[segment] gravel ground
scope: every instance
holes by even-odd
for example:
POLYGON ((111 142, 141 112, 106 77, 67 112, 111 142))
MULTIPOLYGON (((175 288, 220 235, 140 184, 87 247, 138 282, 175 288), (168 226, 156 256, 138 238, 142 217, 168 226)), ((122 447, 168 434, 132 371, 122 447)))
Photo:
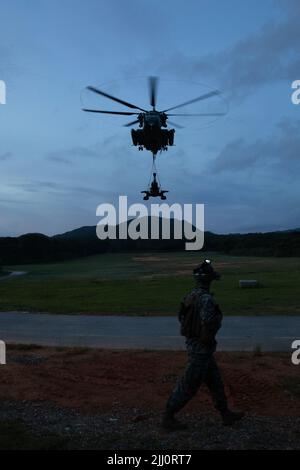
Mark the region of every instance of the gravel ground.
POLYGON ((91 350, 84 348, 45 348, 13 345, 8 348, 7 365, 1 369, 0 394, 0 449, 91 449, 124 450, 138 449, 155 450, 238 449, 300 449, 300 386, 298 369, 291 364, 288 354, 218 353, 217 359, 221 369, 230 406, 246 411, 248 415, 241 421, 230 428, 222 426, 219 416, 214 412, 207 389, 203 387, 192 402, 183 410, 180 418, 190 426, 186 431, 168 433, 160 428, 161 413, 171 390, 184 369, 186 360, 185 352, 129 351, 91 350))
POLYGON ((222 426, 218 417, 211 413, 186 414, 182 413, 182 420, 189 424, 189 428, 185 431, 169 433, 160 429, 160 415, 146 410, 134 409, 117 409, 108 413, 88 415, 80 413, 74 410, 55 406, 49 403, 41 402, 15 401, 1 401, 0 406, 0 422, 22 422, 34 436, 45 437, 55 435, 60 438, 62 448, 73 449, 97 449, 120 450, 137 449, 160 450, 170 449, 175 450, 216 449, 300 449, 300 417, 275 417, 247 416, 240 422, 229 428, 222 426))

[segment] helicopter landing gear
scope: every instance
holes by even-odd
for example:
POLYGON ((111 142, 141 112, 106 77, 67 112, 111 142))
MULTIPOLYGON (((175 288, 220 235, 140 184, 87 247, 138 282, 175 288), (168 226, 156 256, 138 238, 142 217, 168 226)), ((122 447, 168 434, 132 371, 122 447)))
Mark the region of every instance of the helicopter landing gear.
POLYGON ((175 131, 174 129, 170 129, 168 132, 168 142, 169 146, 173 146, 174 144, 174 137, 175 131))
POLYGON ((137 146, 138 142, 137 134, 136 130, 132 129, 131 132, 132 141, 134 146, 137 146))

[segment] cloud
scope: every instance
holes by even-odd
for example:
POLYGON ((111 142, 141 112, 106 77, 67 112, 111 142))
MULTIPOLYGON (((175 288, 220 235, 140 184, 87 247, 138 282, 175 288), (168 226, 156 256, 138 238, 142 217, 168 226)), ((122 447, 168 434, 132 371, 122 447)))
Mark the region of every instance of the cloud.
POLYGON ((11 152, 7 152, 5 153, 0 155, 0 161, 5 161, 11 159, 13 155, 11 152))
POLYGON ((91 187, 76 185, 70 186, 66 184, 62 183, 56 183, 49 181, 32 181, 28 182, 13 183, 8 185, 6 185, 15 188, 20 189, 25 192, 30 193, 40 193, 44 192, 50 194, 52 193, 56 195, 62 194, 64 196, 69 195, 74 196, 74 194, 80 195, 84 194, 87 196, 98 196, 110 193, 109 191, 101 190, 91 187))
POLYGON ((190 55, 178 51, 161 59, 161 64, 159 68, 159 73, 173 72, 178 77, 194 79, 200 76, 214 81, 218 76, 219 87, 226 92, 229 98, 240 100, 247 97, 259 87, 282 80, 295 80, 298 76, 300 68, 299 47, 299 28, 300 2, 296 0, 278 0, 274 2, 281 10, 281 15, 283 19, 279 22, 269 21, 259 30, 238 41, 229 48, 220 50, 213 54, 211 53, 200 56, 190 55))
POLYGON ((76 186, 72 186, 74 187, 69 187, 68 190, 69 191, 76 193, 87 194, 85 195, 95 196, 99 196, 100 193, 101 193, 102 195, 103 191, 100 192, 99 190, 100 189, 96 189, 88 187, 76 186))
POLYGON ((223 172, 228 171, 232 172, 241 171, 253 167, 258 161, 268 157, 268 153, 265 152, 266 148, 266 143, 259 139, 253 143, 247 143, 245 139, 241 138, 232 141, 226 144, 212 164, 211 170, 217 172, 223 172))
POLYGON ((279 80, 286 79, 290 80, 294 78, 291 74, 299 64, 298 46, 299 36, 299 27, 298 18, 290 13, 288 19, 278 24, 270 23, 264 26, 258 34, 252 35, 245 39, 240 41, 230 50, 223 54, 219 54, 215 59, 224 72, 225 87, 229 89, 233 95, 237 91, 240 96, 244 93, 248 94, 257 88, 271 82, 275 82, 279 80))
POLYGON ((72 165, 73 163, 72 161, 64 157, 54 154, 49 154, 47 158, 49 158, 47 159, 56 163, 63 164, 72 165))
POLYGON ((275 132, 265 139, 258 139, 253 142, 248 142, 242 138, 236 139, 226 144, 212 164, 211 170, 217 172, 237 172, 256 167, 262 168, 265 166, 271 166, 273 170, 287 173, 295 177, 295 170, 300 168, 300 139, 299 128, 300 122, 288 119, 283 119, 276 125, 275 132))
POLYGON ((47 159, 56 163, 72 164, 72 158, 95 158, 99 157, 99 151, 87 147, 81 146, 76 146, 78 147, 73 147, 69 149, 59 150, 54 152, 50 152, 47 156, 47 159))
POLYGON ((39 192, 45 190, 50 191, 48 190, 56 191, 60 189, 60 186, 57 184, 52 182, 40 181, 32 181, 28 182, 14 183, 8 184, 8 186, 19 189, 23 190, 23 191, 32 193, 39 192))

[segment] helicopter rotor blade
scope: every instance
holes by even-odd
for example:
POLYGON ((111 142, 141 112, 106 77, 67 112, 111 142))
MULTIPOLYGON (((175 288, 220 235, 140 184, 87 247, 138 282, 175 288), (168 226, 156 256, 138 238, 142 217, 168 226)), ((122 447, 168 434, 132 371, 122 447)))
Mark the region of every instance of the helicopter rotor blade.
POLYGON ((139 120, 135 120, 133 121, 123 125, 125 127, 129 127, 138 123, 139 123, 139 120))
POLYGON ((189 116, 223 116, 227 114, 225 113, 195 113, 197 114, 191 113, 193 114, 187 113, 183 113, 185 114, 168 114, 168 116, 184 116, 182 117, 189 116))
POLYGON ((193 99, 180 104, 173 107, 167 109, 162 112, 166 113, 174 109, 176 109, 198 101, 204 100, 210 98, 210 97, 219 95, 222 93, 218 90, 213 90, 215 91, 210 92, 193 99))
POLYGON ((172 125, 174 127, 179 129, 183 129, 185 127, 183 126, 182 126, 173 122, 174 121, 169 121, 168 119, 168 124, 172 125))
POLYGON ((107 114, 118 115, 136 115, 140 113, 131 112, 107 111, 104 110, 90 109, 83 108, 82 110, 86 112, 99 113, 107 114))
POLYGON ((158 77, 152 76, 150 77, 149 78, 149 85, 150 103, 153 108, 155 108, 156 107, 157 93, 158 77))
POLYGON ((124 105, 130 108, 134 109, 138 109, 144 112, 145 112, 145 110, 137 106, 125 101, 115 97, 92 86, 88 86, 87 89, 107 98, 124 105))

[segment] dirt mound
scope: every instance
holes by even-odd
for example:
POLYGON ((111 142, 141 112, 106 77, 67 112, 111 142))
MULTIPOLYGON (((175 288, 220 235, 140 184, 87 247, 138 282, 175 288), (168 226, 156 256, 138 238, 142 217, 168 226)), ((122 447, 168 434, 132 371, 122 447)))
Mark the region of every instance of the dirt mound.
MULTIPOLYGON (((8 350, 8 364, 1 368, 0 399, 11 400, 48 401, 60 406, 75 408, 83 412, 107 411, 125 408, 151 409, 155 411, 162 410, 167 398, 179 375, 183 373, 186 358, 184 352, 166 352, 87 350, 80 349, 60 350, 48 348, 29 351, 25 350, 26 361, 19 361, 23 351, 8 350), (33 360, 36 355, 38 360, 33 360)), ((299 371, 291 364, 289 356, 276 354, 257 357, 247 353, 218 353, 217 357, 223 374, 225 385, 231 405, 249 412, 267 416, 300 416, 300 398, 294 394, 292 389, 286 388, 284 378, 296 381, 299 371)), ((212 409, 211 399, 204 385, 193 401, 186 407, 187 411, 203 411, 212 409)))

